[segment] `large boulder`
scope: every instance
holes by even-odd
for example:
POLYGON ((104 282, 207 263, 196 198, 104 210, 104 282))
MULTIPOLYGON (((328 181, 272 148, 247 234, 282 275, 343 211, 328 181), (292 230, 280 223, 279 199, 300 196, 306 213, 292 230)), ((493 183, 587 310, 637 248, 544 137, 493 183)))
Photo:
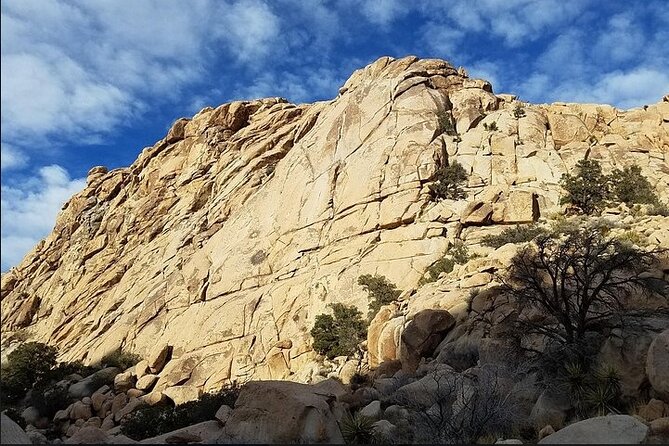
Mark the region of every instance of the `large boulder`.
POLYGON ((212 444, 216 443, 218 438, 223 434, 222 428, 217 420, 211 420, 189 426, 154 437, 142 440, 138 443, 143 444, 176 444, 197 443, 212 444))
POLYGON ((112 382, 117 374, 118 374, 122 371, 116 367, 107 367, 71 385, 68 389, 68 395, 73 399, 81 399, 92 395, 99 387, 98 383, 101 381, 108 382, 112 382))
POLYGON ((243 387, 237 400, 233 411, 225 426, 225 434, 231 438, 233 442, 259 443, 343 443, 343 438, 330 405, 334 403, 334 398, 321 394, 311 386, 287 381, 254 381, 243 387))
POLYGON ((570 425, 540 440, 538 444, 638 444, 644 442, 649 430, 648 426, 631 416, 627 415, 612 415, 608 416, 587 419, 570 425))
POLYGON ((161 371, 168 360, 172 350, 170 346, 166 345, 162 345, 158 344, 154 348, 149 354, 147 360, 148 364, 147 364, 150 371, 155 374, 161 371))
POLYGON ((455 325, 455 320, 449 312, 444 310, 425 309, 417 313, 402 333, 401 337, 400 352, 400 359, 402 363, 403 370, 408 371, 415 371, 422 357, 432 355, 437 347, 451 328, 455 325))
POLYGON ((30 439, 20 426, 3 413, 0 416, 0 436, 3 444, 32 444, 30 439))
POLYGON ((649 380, 654 390, 665 400, 669 402, 669 328, 661 333, 653 340, 648 351, 646 363, 646 371, 649 380))

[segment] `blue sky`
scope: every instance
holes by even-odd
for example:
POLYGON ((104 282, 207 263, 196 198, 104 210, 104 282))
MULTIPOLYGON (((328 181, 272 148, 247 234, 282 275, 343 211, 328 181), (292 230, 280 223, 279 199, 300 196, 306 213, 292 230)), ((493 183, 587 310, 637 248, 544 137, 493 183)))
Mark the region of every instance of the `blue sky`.
POLYGON ((143 148, 162 138, 174 119, 195 114, 202 107, 235 100, 279 95, 297 103, 333 98, 352 71, 384 55, 444 58, 467 69, 470 75, 490 79, 496 92, 512 92, 531 102, 573 101, 610 103, 625 108, 656 102, 669 92, 669 10, 665 1, 525 0, 360 1, 278 0, 213 1, 203 0, 108 0, 82 1, 3 0, 1 4, 1 141, 2 181, 1 263, 3 271, 19 262, 28 250, 50 231, 63 201, 84 186, 86 171, 97 164, 112 168, 130 165, 143 148))

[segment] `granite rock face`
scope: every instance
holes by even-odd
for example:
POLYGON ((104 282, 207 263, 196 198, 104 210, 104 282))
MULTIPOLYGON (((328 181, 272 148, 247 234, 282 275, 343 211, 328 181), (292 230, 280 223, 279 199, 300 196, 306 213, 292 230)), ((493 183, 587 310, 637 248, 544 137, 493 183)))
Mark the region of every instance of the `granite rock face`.
MULTIPOLYGON (((576 104, 530 105, 508 95, 495 95, 489 82, 469 78, 443 60, 385 57, 354 73, 334 100, 296 106, 278 98, 232 103, 202 110, 191 119, 178 119, 165 138, 143 151, 130 167, 112 170, 92 168, 86 187, 66 203, 51 234, 33 249, 18 266, 2 276, 2 344, 8 347, 17 331, 60 348, 64 360, 82 359, 89 364, 120 348, 149 359, 151 374, 159 374, 157 390, 179 385, 210 391, 234 380, 263 379, 309 380, 315 357, 308 332, 316 317, 335 301, 357 306, 366 314, 368 297, 356 281, 361 274, 382 274, 403 290, 415 289, 426 268, 442 257, 455 238, 473 242, 488 230, 504 224, 530 222, 561 209, 559 178, 585 156, 600 160, 605 170, 636 163, 666 201, 669 194, 669 105, 666 101, 625 112, 606 105, 576 104), (437 167, 457 160, 470 174, 466 200, 431 202, 428 186, 437 167), (170 361, 161 371, 166 355, 161 356, 165 345, 171 346, 170 361), (518 104, 524 109, 524 117, 513 116, 518 104), (275 346, 282 340, 292 341, 286 349, 275 346)), ((444 308, 457 318, 469 289, 439 283, 421 288, 421 297, 399 316, 389 310, 376 329, 374 360, 396 359, 401 330, 423 308, 444 308)), ((454 270, 456 278, 472 288, 490 281, 490 268, 508 262, 509 252, 499 251, 454 270)), ((669 240, 667 220, 653 220, 650 238, 669 240)))

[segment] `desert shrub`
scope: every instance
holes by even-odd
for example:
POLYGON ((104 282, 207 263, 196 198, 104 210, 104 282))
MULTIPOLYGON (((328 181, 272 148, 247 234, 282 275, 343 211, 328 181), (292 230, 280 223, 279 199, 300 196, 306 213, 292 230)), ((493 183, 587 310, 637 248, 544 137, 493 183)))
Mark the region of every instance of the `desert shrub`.
POLYGON ((622 202, 630 206, 634 204, 654 204, 658 202, 658 198, 653 187, 645 176, 642 175, 640 166, 635 165, 622 168, 622 170, 616 168, 609 177, 613 196, 615 200, 622 202))
POLYGON ((99 370, 99 368, 94 366, 86 366, 80 361, 76 361, 72 362, 62 362, 58 364, 49 372, 48 377, 51 381, 59 381, 72 374, 77 374, 83 377, 89 376, 99 370))
POLYGON ((352 390, 357 390, 358 388, 367 386, 372 384, 372 378, 367 375, 356 371, 350 380, 350 385, 352 390))
POLYGON ((44 381, 49 379, 49 375, 51 371, 56 365, 57 349, 42 343, 34 342, 29 342, 19 346, 8 355, 6 364, 2 369, 2 380, 0 384, 0 392, 3 399, 10 403, 15 402, 24 397, 28 390, 32 388, 35 383, 44 381))
POLYGON ((499 235, 487 235, 482 238, 481 243, 485 246, 491 247, 496 249, 508 243, 521 243, 530 241, 539 235, 545 233, 544 229, 535 225, 516 225, 516 227, 504 229, 499 235))
POLYGON ((30 405, 36 408, 39 412, 41 416, 45 416, 48 418, 52 418, 58 410, 64 409, 70 404, 71 400, 66 386, 60 386, 42 382, 37 384, 32 390, 30 397, 30 405))
POLYGON ((435 172, 435 183, 428 185, 432 198, 436 200, 447 199, 459 200, 465 198, 466 194, 463 189, 463 185, 467 180, 467 173, 461 164, 454 162, 446 166, 442 167, 435 172))
POLYGON ((441 132, 446 134, 450 136, 454 136, 457 135, 457 132, 451 116, 449 112, 445 111, 439 111, 437 115, 438 122, 439 126, 441 132))
POLYGON ((374 432, 374 420, 368 417, 363 416, 359 414, 351 415, 348 411, 342 419, 340 423, 340 429, 344 439, 347 444, 373 444, 378 442, 377 437, 374 432))
POLYGON ((395 301, 401 293, 394 284, 387 280, 386 276, 364 274, 358 277, 358 282, 368 294, 370 298, 368 319, 371 320, 378 312, 381 307, 395 301))
POLYGON ((602 173, 601 165, 595 160, 582 159, 575 165, 575 174, 565 173, 562 177, 560 183, 567 193, 561 199, 561 204, 570 204, 575 207, 581 212, 588 215, 596 213, 604 206, 609 195, 609 182, 607 176, 602 173))
POLYGON ((465 373, 456 373, 432 372, 420 381, 426 387, 411 394, 403 394, 399 399, 400 404, 409 409, 416 442, 436 444, 474 444, 480 439, 493 434, 503 435, 511 431, 518 420, 513 418, 517 412, 512 388, 508 379, 504 379, 497 369, 481 369, 476 376, 465 373))
POLYGON ((577 416, 581 417, 602 416, 612 412, 617 414, 623 405, 621 394, 621 388, 619 376, 615 369, 609 367, 601 368, 593 368, 585 361, 577 361, 568 362, 558 369, 558 385, 569 397, 576 411, 577 416))
POLYGON ((471 258, 467 246, 460 240, 456 240, 449 248, 448 253, 457 264, 464 264, 468 262, 471 258))
POLYGON ((455 264, 464 264, 472 258, 469 254, 468 249, 461 240, 456 240, 449 248, 445 256, 428 267, 425 274, 419 281, 419 285, 422 285, 436 281, 439 277, 441 273, 449 273, 453 271, 455 264))
POLYGON ((513 112, 513 116, 517 119, 518 119, 527 115, 523 107, 519 102, 514 108, 513 112))
POLYGON ((135 440, 141 440, 159 435, 194 424, 214 419, 215 412, 223 405, 233 406, 239 394, 240 388, 236 386, 230 386, 218 392, 204 394, 200 399, 182 404, 174 407, 163 405, 141 407, 131 413, 121 428, 123 434, 135 440))
POLYGON ((669 217, 669 207, 668 205, 663 203, 658 202, 654 204, 648 209, 648 215, 660 216, 669 217))
POLYGON ((448 257, 444 257, 433 264, 427 268, 425 275, 420 279, 419 284, 420 285, 433 282, 437 280, 442 272, 445 273, 451 273, 454 267, 455 262, 452 258, 448 257))
POLYGON ((123 351, 119 349, 115 351, 106 355, 101 359, 100 364, 102 368, 107 367, 116 367, 125 370, 137 364, 141 359, 139 355, 128 352, 123 351))
POLYGON ((509 303, 519 308, 519 315, 514 322, 518 333, 540 335, 559 345, 577 345, 588 342, 587 336, 637 321, 651 314, 669 314, 669 306, 659 307, 651 311, 645 309, 643 300, 666 294, 669 286, 666 280, 647 274, 658 267, 660 251, 638 249, 613 237, 607 237, 601 228, 589 226, 572 230, 565 234, 547 234, 538 236, 533 243, 522 247, 513 258, 507 273, 499 278, 503 282, 502 290, 509 298, 509 303))
POLYGON ((647 244, 647 238, 643 235, 636 231, 628 230, 623 233, 617 237, 619 240, 630 244, 639 246, 643 246, 647 244))
POLYGON ((498 129, 498 127, 496 121, 493 121, 489 124, 485 123, 483 124, 484 130, 489 131, 497 131, 498 129))
POLYGON ((310 333, 314 339, 313 346, 317 352, 329 358, 352 355, 358 350, 358 344, 366 338, 367 327, 365 322, 362 318, 362 314, 357 308, 339 303, 335 303, 330 305, 333 311, 333 315, 327 314, 321 314, 316 316, 315 323, 310 333))

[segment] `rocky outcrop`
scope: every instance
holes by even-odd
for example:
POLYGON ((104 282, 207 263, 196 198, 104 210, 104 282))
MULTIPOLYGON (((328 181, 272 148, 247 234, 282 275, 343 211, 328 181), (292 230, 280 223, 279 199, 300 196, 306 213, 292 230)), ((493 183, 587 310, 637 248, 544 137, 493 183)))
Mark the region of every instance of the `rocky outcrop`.
POLYGON ((3 413, 0 416, 0 429, 2 441, 3 444, 32 444, 30 439, 20 426, 3 413))
POLYGON ((650 428, 632 416, 624 415, 610 415, 610 416, 591 418, 570 425, 540 440, 538 444, 635 444, 644 443, 650 428))
MULTIPOLYGON (((361 274, 383 274, 402 290, 413 290, 428 267, 441 258, 456 237, 475 247, 482 236, 510 223, 530 222, 561 209, 559 178, 585 156, 600 160, 606 170, 636 163, 666 201, 668 195, 669 101, 623 112, 607 105, 574 104, 530 105, 508 95, 495 95, 489 82, 472 79, 442 60, 385 57, 354 73, 334 100, 296 106, 278 98, 231 103, 204 109, 192 118, 177 120, 164 139, 143 150, 131 167, 111 170, 92 168, 85 188, 65 205, 51 234, 34 248, 18 266, 2 276, 2 342, 7 348, 17 333, 58 346, 64 360, 80 359, 92 364, 119 347, 148 359, 142 373, 160 374, 151 398, 162 398, 162 390, 179 385, 210 391, 230 382, 265 378, 310 381, 315 375, 309 328, 332 301, 355 305, 367 313, 367 295, 356 283, 361 274), (437 168, 455 160, 468 170, 467 200, 431 202, 428 186, 437 168), (524 117, 513 116, 516 106, 524 108, 524 117), (165 344, 173 348, 161 356, 165 344)), ((427 307, 448 310, 457 320, 467 308, 469 290, 486 284, 508 254, 501 250, 455 269, 448 279, 423 287, 408 306, 380 321, 369 355, 372 363, 397 358, 401 333, 412 316, 427 307)), ((666 220, 647 235, 659 241, 669 240, 666 220)))
POLYGON ((225 434, 235 443, 343 443, 343 439, 331 406, 336 400, 336 396, 318 392, 311 386, 297 383, 277 381, 261 381, 248 383, 242 390, 232 412, 225 425, 225 434))

